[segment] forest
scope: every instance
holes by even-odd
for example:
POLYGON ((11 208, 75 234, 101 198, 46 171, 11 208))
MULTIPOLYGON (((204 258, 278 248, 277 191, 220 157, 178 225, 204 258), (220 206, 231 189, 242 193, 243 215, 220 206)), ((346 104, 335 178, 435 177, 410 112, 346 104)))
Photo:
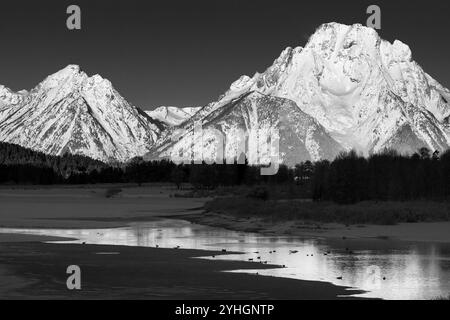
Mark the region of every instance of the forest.
POLYGON ((48 185, 61 184, 142 183, 162 182, 173 183, 178 189, 187 184, 198 190, 213 190, 220 187, 246 186, 260 190, 252 195, 264 199, 269 198, 272 189, 285 187, 289 198, 297 197, 309 198, 315 201, 333 201, 340 204, 349 204, 367 201, 450 200, 450 150, 442 154, 423 148, 410 156, 400 155, 391 149, 365 158, 354 151, 341 153, 334 161, 305 162, 292 168, 281 166, 277 176, 260 176, 260 167, 245 164, 213 165, 202 164, 178 165, 166 160, 145 162, 142 158, 136 158, 126 163, 108 164, 82 156, 76 155, 51 156, 8 143, 0 143, 0 185, 48 185))

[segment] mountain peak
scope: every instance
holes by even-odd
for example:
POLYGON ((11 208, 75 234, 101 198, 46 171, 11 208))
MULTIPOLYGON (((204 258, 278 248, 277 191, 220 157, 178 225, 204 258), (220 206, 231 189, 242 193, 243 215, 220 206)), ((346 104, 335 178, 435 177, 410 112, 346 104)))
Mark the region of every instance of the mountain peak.
POLYGON ((125 100, 113 87, 111 82, 98 75, 90 77, 80 69, 79 65, 70 65, 49 76, 31 91, 22 94, 14 93, 0 87, 0 140, 21 145, 25 147, 55 155, 61 155, 68 152, 72 154, 81 154, 104 161, 126 161, 131 158, 144 155, 159 136, 161 128, 142 112, 125 100))
POLYGON ((379 36, 376 30, 358 23, 350 25, 334 22, 328 22, 330 23, 325 23, 319 26, 311 37, 312 38, 318 35, 327 34, 333 32, 339 34, 345 34, 350 32, 367 35, 378 37, 379 36))
POLYGON ((353 148, 366 153, 377 152, 387 148, 397 148, 414 151, 417 147, 426 146, 434 150, 443 150, 449 147, 450 143, 448 124, 444 121, 450 114, 450 98, 449 91, 441 86, 414 61, 409 46, 398 40, 391 43, 381 39, 376 30, 359 24, 347 25, 333 22, 321 25, 311 37, 305 47, 287 47, 265 72, 255 74, 254 78, 242 77, 232 85, 230 90, 216 103, 209 109, 213 110, 252 91, 256 91, 269 95, 294 101, 300 109, 318 121, 334 139, 345 148, 353 148), (407 127, 412 129, 410 134, 414 139, 409 139, 404 135, 407 127))
POLYGON ((53 79, 68 79, 79 78, 83 80, 89 80, 89 82, 96 84, 103 83, 101 82, 106 82, 110 84, 109 80, 105 79, 100 75, 96 74, 90 77, 83 71, 82 70, 80 66, 75 64, 69 64, 69 65, 53 74, 48 77, 48 78, 53 79))
MULTIPOLYGON (((414 152, 419 148, 425 146, 433 150, 446 150, 450 145, 450 91, 442 86, 413 61, 411 49, 398 39, 391 43, 381 39, 376 30, 359 24, 347 25, 334 22, 321 25, 303 47, 287 47, 264 73, 257 73, 252 77, 242 76, 217 100, 201 108, 185 108, 163 107, 150 112, 148 117, 126 101, 113 87, 108 80, 97 74, 90 77, 77 65, 72 64, 50 76, 30 92, 16 93, 0 85, 0 140, 15 143, 51 154, 78 153, 104 160, 113 159, 123 161, 151 150, 161 154, 173 146, 171 135, 176 126, 192 130, 192 123, 197 121, 212 129, 220 128, 227 137, 237 129, 265 128, 267 133, 277 126, 281 129, 284 161, 293 164, 305 158, 298 157, 303 154, 314 160, 322 158, 332 158, 339 149, 352 149, 368 154, 390 148, 405 152, 414 152)), ((208 154, 214 154, 208 139, 214 137, 210 136, 205 141, 208 154)), ((230 155, 235 146, 230 144, 230 155)), ((186 146, 192 145, 186 137, 186 146)))
POLYGON ((396 39, 392 45, 392 50, 394 58, 399 62, 410 62, 412 59, 412 53, 410 47, 402 42, 396 39))
POLYGON ((381 40, 376 30, 360 25, 362 24, 347 25, 336 23, 329 23, 321 25, 310 38, 305 48, 314 52, 323 58, 328 59, 338 56, 342 54, 347 55, 357 55, 362 53, 375 59, 381 40))
POLYGON ((45 90, 45 92, 52 91, 56 100, 75 93, 83 92, 87 95, 93 95, 99 98, 104 97, 113 93, 114 89, 111 82, 98 74, 89 77, 86 73, 81 70, 80 66, 71 64, 66 67, 47 77, 43 82, 39 84, 35 91, 45 90))
POLYGON ((71 64, 69 64, 69 65, 62 69, 58 71, 49 77, 60 77, 77 76, 83 73, 79 65, 71 64))
POLYGON ((70 64, 66 66, 63 70, 71 71, 72 72, 76 73, 80 73, 81 68, 80 67, 79 65, 74 64, 70 64))
POLYGON ((11 91, 10 89, 2 85, 0 85, 0 96, 5 95, 10 93, 11 91))

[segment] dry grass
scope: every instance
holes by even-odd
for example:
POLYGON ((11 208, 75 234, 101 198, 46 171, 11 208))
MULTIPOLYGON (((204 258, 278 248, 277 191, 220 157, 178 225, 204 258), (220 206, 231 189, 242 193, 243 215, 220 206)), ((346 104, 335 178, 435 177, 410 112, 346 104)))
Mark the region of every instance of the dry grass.
POLYGON ((340 205, 329 202, 309 202, 292 200, 278 201, 272 200, 266 201, 244 197, 229 197, 227 198, 217 198, 207 203, 206 206, 207 211, 229 214, 237 216, 253 216, 264 217, 275 221, 298 220, 329 223, 336 222, 350 225, 361 224, 393 225, 399 223, 407 222, 411 223, 420 222, 450 221, 450 202, 444 202, 420 201, 396 202, 363 202, 352 205, 340 205))

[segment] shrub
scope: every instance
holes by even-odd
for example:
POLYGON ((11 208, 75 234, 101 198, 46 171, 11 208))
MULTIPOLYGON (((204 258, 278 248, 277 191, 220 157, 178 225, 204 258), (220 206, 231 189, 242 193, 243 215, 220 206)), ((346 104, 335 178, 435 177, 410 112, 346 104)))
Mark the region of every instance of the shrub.
POLYGON ((248 192, 247 196, 248 198, 257 199, 261 200, 266 201, 270 198, 269 191, 266 187, 255 187, 248 192))
POLYGON ((116 188, 110 188, 106 190, 105 195, 106 198, 112 198, 121 193, 122 191, 122 189, 116 188))

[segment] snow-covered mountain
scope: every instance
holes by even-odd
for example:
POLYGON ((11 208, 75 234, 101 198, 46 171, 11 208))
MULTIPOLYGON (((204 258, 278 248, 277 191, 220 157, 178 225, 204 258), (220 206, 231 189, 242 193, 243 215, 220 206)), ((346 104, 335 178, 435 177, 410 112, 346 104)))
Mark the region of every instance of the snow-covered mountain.
POLYGON ((147 114, 152 118, 160 121, 171 127, 180 125, 182 123, 193 116, 197 112, 202 108, 200 107, 186 107, 182 108, 174 107, 167 107, 163 106, 151 111, 146 111, 147 114))
POLYGON ((422 69, 413 59, 410 47, 397 40, 392 44, 381 39, 375 30, 358 24, 350 26, 334 23, 322 25, 310 39, 304 48, 287 48, 269 69, 261 74, 257 74, 252 78, 244 76, 232 85, 231 96, 236 91, 242 92, 257 91, 267 94, 292 100, 306 113, 318 120, 332 136, 346 148, 354 148, 366 153, 377 152, 387 148, 393 148, 405 152, 413 152, 422 146, 441 151, 449 147, 450 139, 448 123, 450 114, 450 91, 442 86, 422 69))
POLYGON ((143 156, 154 143, 165 126, 161 123, 152 119, 141 110, 131 105, 115 90, 110 82, 98 75, 90 77, 74 64, 69 66, 48 77, 31 91, 15 93, 4 87, 0 87, 0 141, 12 143, 53 155, 61 155, 67 153, 84 155, 104 161, 125 161, 136 156, 143 156))
MULTIPOLYGON (((434 150, 447 150, 450 145, 450 91, 442 86, 422 69, 412 58, 412 53, 408 46, 397 40, 392 44, 381 39, 375 30, 358 24, 350 26, 330 22, 319 27, 304 48, 287 48, 264 73, 256 73, 253 77, 243 76, 231 85, 230 89, 216 101, 204 107, 179 128, 187 132, 192 131, 193 122, 203 123, 204 129, 213 126, 233 137, 231 133, 238 128, 251 128, 258 125, 255 121, 264 127, 268 125, 290 127, 280 131, 281 159, 286 163, 294 163, 306 159, 333 158, 339 150, 353 148, 367 155, 388 148, 395 149, 403 153, 412 153, 424 146, 434 150), (313 135, 304 134, 312 129, 321 134, 313 135), (278 120, 274 121, 273 114, 278 114, 278 120), (284 118, 289 112, 291 120, 284 118), (252 112, 258 116, 249 117, 252 112)), ((194 149, 211 139, 206 132, 202 142, 195 142, 189 134, 176 144, 169 142, 173 131, 168 130, 159 141, 148 157, 166 157, 182 145, 184 149, 190 144, 194 149)), ((215 151, 204 144, 204 157, 213 158, 215 151)), ((251 155, 256 150, 247 150, 251 155)))
POLYGON ((267 95, 254 91, 245 94, 217 108, 201 118, 202 127, 199 131, 195 122, 187 121, 180 127, 170 130, 147 157, 148 159, 169 158, 176 161, 184 161, 189 162, 193 160, 213 162, 217 160, 226 159, 229 164, 240 158, 244 152, 250 164, 270 164, 275 153, 279 155, 278 161, 290 165, 294 165, 302 161, 334 158, 343 149, 326 131, 315 119, 301 111, 293 101, 267 95), (279 144, 279 151, 274 144, 279 144))
POLYGON ((14 92, 0 85, 0 141, 10 142, 51 154, 78 153, 98 159, 123 161, 145 154, 147 159, 170 157, 180 148, 197 155, 201 151, 203 159, 214 159, 217 155, 216 136, 219 131, 225 138, 225 155, 228 159, 240 157, 239 136, 245 136, 247 157, 251 163, 265 163, 268 159, 260 149, 264 141, 273 138, 275 131, 280 137, 280 160, 291 165, 304 160, 332 159, 340 150, 353 148, 367 155, 388 148, 405 153, 414 152, 421 147, 442 151, 450 147, 450 92, 430 76, 413 60, 410 48, 398 40, 391 43, 380 38, 376 31, 358 24, 350 26, 330 22, 319 27, 304 47, 286 48, 265 72, 239 78, 218 100, 200 108, 161 107, 146 114, 128 103, 114 90, 109 81, 97 76, 89 77, 76 66, 70 66, 51 76, 31 91, 14 92), (194 135, 194 123, 203 125, 203 136, 194 135), (185 135, 174 141, 179 132, 185 135))
POLYGON ((0 85, 0 122, 8 115, 15 110, 14 106, 20 105, 26 98, 28 92, 24 91, 17 92, 17 93, 10 90, 10 89, 0 85))

